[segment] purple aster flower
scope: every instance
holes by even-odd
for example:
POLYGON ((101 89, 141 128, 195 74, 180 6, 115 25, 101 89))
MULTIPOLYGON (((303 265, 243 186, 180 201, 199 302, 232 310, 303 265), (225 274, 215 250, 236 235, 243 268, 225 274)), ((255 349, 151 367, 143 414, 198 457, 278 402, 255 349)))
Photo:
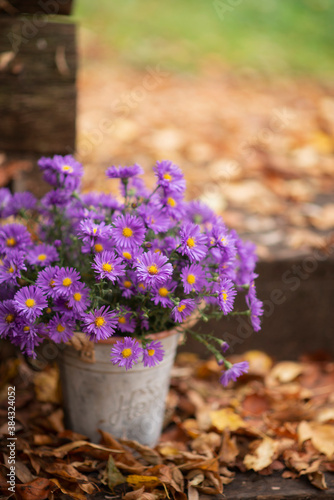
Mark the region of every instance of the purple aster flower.
POLYGON ((135 318, 132 317, 132 312, 130 308, 126 307, 124 307, 119 314, 118 319, 118 329, 123 333, 127 332, 129 333, 133 333, 136 327, 136 322, 135 318))
POLYGON ((185 267, 182 271, 181 276, 185 293, 189 293, 193 291, 200 292, 207 283, 205 277, 205 273, 202 268, 201 264, 194 264, 185 267))
POLYGON ((66 190, 73 191, 79 187, 81 178, 83 174, 83 166, 70 155, 62 156, 56 155, 52 158, 42 158, 37 162, 43 174, 45 181, 57 188, 62 188, 66 190))
POLYGON ((126 370, 131 369, 133 365, 139 361, 139 358, 142 352, 142 349, 136 339, 129 337, 124 337, 124 339, 116 342, 111 351, 111 359, 112 363, 121 367, 125 367, 126 370))
POLYGON ((196 303, 195 300, 191 299, 183 299, 185 300, 181 300, 178 306, 175 306, 171 312, 171 316, 174 321, 177 322, 181 323, 187 317, 191 314, 196 307, 196 303))
POLYGON ((82 247, 82 253, 88 253, 92 251, 93 251, 94 254, 99 254, 103 252, 104 251, 110 251, 114 249, 114 246, 111 239, 96 238, 95 242, 94 243, 91 247, 91 243, 87 241, 82 247))
POLYGON ((164 160, 160 162, 157 162, 154 168, 155 175, 157 176, 159 186, 163 187, 165 194, 175 192, 184 192, 186 185, 183 174, 180 168, 171 162, 172 161, 164 160))
POLYGON ((13 195, 7 204, 6 208, 4 209, 3 216, 6 217, 19 214, 21 210, 30 210, 34 208, 38 200, 29 192, 18 192, 13 195))
POLYGON ((68 307, 80 313, 83 313, 89 307, 91 302, 89 298, 89 290, 83 283, 79 282, 70 293, 68 297, 68 307))
POLYGON ((261 320, 260 318, 263 314, 263 302, 256 297, 256 293, 254 281, 252 281, 249 289, 248 293, 245 298, 248 306, 250 310, 250 318, 254 331, 259 331, 261 328, 261 320))
POLYGON ((46 333, 45 324, 37 324, 30 322, 25 321, 21 321, 18 325, 15 336, 10 339, 13 344, 19 346, 23 354, 25 354, 30 357, 36 358, 37 356, 35 349, 44 339, 43 338, 46 333))
POLYGON ((256 245, 249 241, 243 242, 238 236, 235 231, 231 231, 235 239, 238 256, 240 261, 239 270, 238 269, 236 284, 239 285, 249 284, 252 280, 256 263, 258 259, 256 253, 256 245))
POLYGON ((151 367, 155 366, 160 363, 163 359, 165 352, 161 343, 162 342, 156 341, 152 341, 148 344, 147 344, 143 350, 143 363, 145 367, 151 367))
POLYGON ((123 249, 130 249, 139 246, 143 243, 145 236, 146 230, 143 223, 141 219, 133 215, 126 214, 126 216, 122 215, 116 218, 114 222, 113 238, 116 245, 123 249))
POLYGON ((12 250, 21 250, 26 251, 27 246, 31 244, 31 238, 29 233, 25 226, 21 224, 13 223, 0 227, 0 252, 8 255, 12 250))
POLYGON ((167 280, 163 285, 155 287, 152 291, 153 299, 155 305, 161 304, 163 308, 170 307, 171 309, 174 305, 169 296, 175 289, 178 283, 172 280, 167 280))
POLYGON ((201 230, 199 226, 191 223, 186 223, 181 227, 180 231, 181 245, 178 251, 183 255, 187 255, 191 262, 197 262, 201 260, 206 256, 207 250, 206 242, 207 238, 204 234, 201 234, 201 230))
POLYGON ((44 295, 40 289, 33 285, 31 286, 26 286, 22 288, 15 294, 14 299, 15 307, 19 315, 25 318, 29 321, 33 321, 43 313, 43 309, 47 307, 48 303, 44 295))
MULTIPOLYGON (((128 196, 133 196, 138 197, 147 198, 150 196, 150 192, 147 188, 142 178, 136 177, 131 177, 133 178, 129 178, 128 182, 127 187, 126 186, 128 196)), ((123 197, 125 197, 125 187, 124 183, 120 183, 120 191, 123 197)))
POLYGON ((142 205, 138 208, 138 212, 143 219, 146 226, 150 229, 156 234, 163 232, 167 232, 171 225, 171 221, 168 215, 162 212, 160 207, 155 205, 142 205))
POLYGON ((48 328, 48 337, 56 343, 67 342, 72 338, 75 328, 75 321, 71 320, 68 315, 61 316, 60 314, 56 313, 54 317, 49 321, 48 328))
POLYGON ((10 190, 6 188, 0 188, 0 218, 4 218, 4 211, 6 208, 11 199, 12 196, 10 190))
POLYGON ((54 189, 45 194, 41 201, 41 206, 48 210, 52 209, 53 207, 57 207, 61 208, 66 207, 69 203, 71 199, 71 192, 61 189, 54 189))
POLYGON ((59 256, 57 251, 53 246, 46 244, 42 243, 31 248, 29 248, 27 255, 27 260, 30 265, 43 267, 48 266, 53 262, 59 260, 59 256))
POLYGON ((111 237, 112 232, 112 228, 110 225, 106 225, 104 222, 98 223, 94 223, 94 221, 90 219, 86 219, 81 221, 79 226, 78 235, 81 239, 87 237, 92 239, 93 244, 97 238, 107 239, 111 237))
POLYGON ((244 373, 247 373, 249 368, 249 363, 247 362, 240 362, 233 365, 232 365, 226 370, 223 372, 220 378, 220 382, 225 386, 229 385, 228 384, 231 380, 236 381, 236 379, 244 373))
POLYGON ((54 278, 54 289, 56 294, 61 296, 68 297, 73 290, 74 290, 80 279, 80 273, 73 268, 60 268, 54 278))
POLYGON ((186 204, 186 217, 192 222, 196 224, 204 224, 212 222, 215 216, 214 212, 209 208, 206 204, 199 200, 195 200, 190 202, 186 204))
POLYGON ((125 263, 130 264, 131 264, 138 261, 137 260, 143 253, 143 252, 142 248, 133 248, 129 249, 116 249, 119 255, 125 263))
POLYGON ((127 275, 120 280, 119 281, 119 286, 123 297, 128 299, 129 298, 135 294, 136 290, 134 283, 134 279, 127 274, 127 275))
POLYGON ((179 221, 185 214, 185 209, 186 205, 183 199, 183 195, 179 193, 175 192, 176 193, 171 193, 164 196, 161 201, 163 208, 163 212, 175 220, 179 221))
POLYGON ((18 321, 18 316, 17 312, 15 308, 15 304, 13 300, 5 300, 2 302, 0 302, 0 337, 5 338, 17 327, 18 321))
POLYGON ((17 278, 21 277, 21 271, 22 271, 27 269, 24 263, 25 257, 25 253, 19 250, 14 250, 9 253, 8 257, 4 257, 2 265, 0 265, 0 283, 7 282, 16 282, 17 278))
POLYGON ((55 289, 55 278, 60 268, 57 266, 48 266, 43 270, 39 272, 37 277, 36 284, 42 291, 47 297, 55 298, 57 295, 55 289))
POLYGON ((235 241, 234 237, 230 235, 227 228, 221 224, 213 226, 208 236, 210 246, 215 246, 211 250, 214 257, 217 261, 221 260, 225 262, 233 258, 236 254, 236 250, 235 241))
POLYGON ((221 282, 221 284, 218 298, 220 307, 225 315, 232 311, 236 294, 237 293, 234 287, 233 283, 230 279, 224 278, 221 282))
POLYGON ((98 309, 88 313, 82 315, 82 320, 84 324, 83 331, 87 333, 91 341, 97 341, 102 339, 106 339, 111 336, 112 336, 114 332, 118 325, 118 316, 115 311, 111 310, 109 306, 103 306, 98 309))
POLYGON ((142 255, 136 267, 136 271, 138 279, 148 285, 152 285, 157 286, 162 285, 165 281, 172 276, 173 271, 173 267, 168 261, 167 257, 159 253, 154 252, 150 250, 142 255))
POLYGON ((144 174, 144 172, 141 166, 137 164, 135 164, 132 166, 119 167, 113 166, 109 167, 106 171, 106 175, 107 177, 112 179, 114 178, 127 179, 135 176, 144 174))
POLYGON ((122 264, 122 259, 116 256, 115 252, 108 251, 104 251, 100 254, 97 254, 94 259, 94 264, 92 264, 92 267, 98 275, 99 279, 107 279, 114 282, 120 277, 125 275, 125 269, 126 265, 122 264))
POLYGON ((230 346, 229 345, 227 342, 223 341, 221 345, 221 349, 223 353, 226 353, 230 346))

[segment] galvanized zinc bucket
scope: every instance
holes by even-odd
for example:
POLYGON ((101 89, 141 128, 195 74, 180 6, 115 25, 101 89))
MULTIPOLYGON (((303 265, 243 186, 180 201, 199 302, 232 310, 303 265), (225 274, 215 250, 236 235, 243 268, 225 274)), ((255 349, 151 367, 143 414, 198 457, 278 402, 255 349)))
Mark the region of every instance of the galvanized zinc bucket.
POLYGON ((162 343, 165 353, 163 361, 155 367, 144 367, 142 363, 138 363, 130 370, 113 365, 110 359, 111 346, 120 338, 111 338, 94 344, 93 362, 84 361, 80 352, 70 346, 66 346, 61 355, 60 368, 65 416, 67 426, 74 431, 83 434, 88 437, 94 442, 98 442, 100 437, 98 428, 112 433, 115 437, 135 440, 147 446, 155 446, 160 436, 162 428, 165 408, 165 401, 169 387, 171 370, 174 360, 179 337, 179 333, 175 330, 152 335, 151 339, 157 339, 162 343))

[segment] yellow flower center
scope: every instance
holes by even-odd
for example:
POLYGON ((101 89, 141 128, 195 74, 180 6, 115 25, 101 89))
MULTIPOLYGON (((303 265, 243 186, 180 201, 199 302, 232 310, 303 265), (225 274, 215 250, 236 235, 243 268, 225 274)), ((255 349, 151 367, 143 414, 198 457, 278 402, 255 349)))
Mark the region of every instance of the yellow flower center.
POLYGON ((130 348, 125 348, 124 350, 123 348, 122 354, 123 358, 127 358, 131 356, 132 354, 132 349, 130 348))
POLYGON ((10 273, 14 273, 14 271, 13 267, 10 267, 7 272, 10 273))
POLYGON ((226 301, 228 296, 226 291, 222 291, 222 295, 224 303, 226 301))
POLYGON ((125 324, 126 322, 126 318, 124 316, 120 316, 122 317, 119 317, 118 322, 122 324, 125 324))
POLYGON ((49 286, 53 288, 55 285, 55 281, 54 280, 50 280, 49 285, 49 286))
POLYGON ((155 353, 155 349, 149 349, 147 352, 149 356, 153 356, 155 353))
POLYGON ((143 283, 139 283, 138 288, 142 289, 143 290, 147 289, 146 288, 144 284, 143 283))
POLYGON ((47 259, 47 258, 46 254, 41 254, 36 258, 40 261, 43 261, 47 259))
POLYGON ((123 252, 123 257, 128 260, 131 260, 132 256, 129 252, 123 252))
POLYGON ((190 273, 187 277, 187 282, 190 284, 194 284, 196 282, 196 278, 195 275, 191 274, 190 273))
POLYGON ((81 300, 82 296, 82 294, 78 292, 77 292, 75 293, 74 293, 73 297, 75 301, 79 302, 81 300))
POLYGON ((191 248, 195 246, 195 240, 191 237, 187 239, 187 245, 190 249, 191 248))
POLYGON ((25 303, 28 308, 30 308, 34 306, 35 304, 35 300, 30 298, 26 300, 25 303))
POLYGON ((163 178, 166 180, 170 181, 172 180, 172 176, 169 174, 167 173, 163 175, 163 178))
POLYGON ((103 251, 103 246, 100 244, 98 243, 94 245, 94 248, 97 253, 99 253, 103 251))
POLYGON ((158 292, 161 297, 166 297, 169 293, 168 289, 164 287, 160 287, 158 292))
POLYGON ((30 327, 29 326, 25 326, 23 329, 23 331, 28 332, 30 331, 30 327))
POLYGON ((97 230, 96 226, 94 229, 93 227, 93 233, 96 234, 97 230))
POLYGON ((178 311, 181 312, 187 307, 185 306, 187 305, 183 304, 178 307, 178 311))
POLYGON ((127 227, 125 227, 122 232, 123 236, 125 236, 127 238, 131 237, 133 234, 133 232, 131 228, 127 227))
POLYGON ((64 331, 65 329, 65 327, 63 325, 59 324, 58 323, 56 330, 60 333, 64 331))
POLYGON ((132 286, 132 282, 128 280, 127 280, 123 282, 124 287, 126 288, 130 288, 132 286))
POLYGON ((222 236, 221 241, 224 245, 226 242, 226 238, 224 237, 223 238, 222 236))
POLYGON ((7 323, 11 323, 13 322, 15 318, 13 314, 8 314, 5 319, 5 320, 7 323))
POLYGON ((71 173, 73 172, 73 168, 71 166, 65 165, 63 167, 62 165, 62 170, 65 172, 71 173))
POLYGON ((7 246, 12 247, 16 245, 16 241, 15 238, 11 237, 12 238, 9 238, 6 240, 7 246))
POLYGON ((52 312, 52 309, 48 307, 46 310, 46 313, 49 314, 52 312))
POLYGON ((148 267, 147 268, 148 271, 150 275, 156 275, 158 272, 158 268, 156 264, 154 264, 148 267))
POLYGON ((94 322, 97 327, 99 328, 103 326, 106 322, 104 318, 100 316, 98 317, 96 317, 94 322))
POLYGON ((103 263, 102 268, 105 272, 111 272, 113 270, 113 266, 111 264, 107 263, 103 263))
POLYGON ((157 253, 162 254, 161 250, 157 248, 157 249, 154 250, 154 253, 157 253))
POLYGON ((167 202, 168 205, 172 207, 174 207, 176 205, 176 201, 171 197, 168 197, 167 202))
POLYGON ((72 284, 72 280, 71 279, 67 277, 68 278, 64 278, 63 283, 62 281, 63 286, 67 287, 71 285, 72 284))

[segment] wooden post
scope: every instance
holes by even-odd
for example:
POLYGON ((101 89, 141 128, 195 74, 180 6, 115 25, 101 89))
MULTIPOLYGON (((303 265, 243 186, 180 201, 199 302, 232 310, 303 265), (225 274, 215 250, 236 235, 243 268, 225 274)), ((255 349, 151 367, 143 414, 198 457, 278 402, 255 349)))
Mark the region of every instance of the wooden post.
POLYGON ((0 185, 6 184, 9 179, 14 177, 14 190, 30 189, 38 195, 38 170, 35 163, 40 156, 58 154, 73 154, 75 149, 76 95, 76 76, 77 66, 75 28, 75 24, 52 22, 58 14, 66 14, 70 12, 71 2, 67 0, 50 0, 18 1, 0 2, 0 167, 0 185), (27 16, 15 15, 24 11, 33 15, 27 16))

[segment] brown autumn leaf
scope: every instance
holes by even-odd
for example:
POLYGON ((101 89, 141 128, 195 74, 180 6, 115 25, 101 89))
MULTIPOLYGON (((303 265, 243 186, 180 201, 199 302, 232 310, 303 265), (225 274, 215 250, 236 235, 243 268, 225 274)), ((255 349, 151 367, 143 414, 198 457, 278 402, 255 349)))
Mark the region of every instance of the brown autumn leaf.
POLYGON ((277 443, 272 439, 266 436, 265 436, 262 441, 257 441, 252 444, 252 449, 253 453, 246 455, 243 462, 248 470, 252 469, 256 471, 259 471, 269 466, 273 462, 277 449, 277 443))
POLYGON ((57 478, 51 478, 50 482, 51 481, 56 487, 55 489, 58 488, 65 496, 66 494, 66 498, 70 498, 76 500, 86 500, 87 496, 83 493, 81 492, 79 488, 77 488, 74 490, 69 489, 68 487, 66 488, 63 486, 57 478))
POLYGON ((221 448, 219 455, 220 462, 226 464, 227 466, 235 464, 235 460, 239 453, 239 449, 237 445, 236 438, 235 436, 231 437, 229 431, 225 430, 223 434, 223 440, 221 448))
POLYGON ((56 404, 61 402, 61 398, 59 382, 59 367, 51 367, 47 370, 43 370, 34 377, 34 385, 36 397, 39 401, 46 402, 56 403, 56 404))
POLYGON ((82 490, 88 494, 92 494, 95 490, 95 486, 88 480, 86 476, 77 471, 71 464, 62 463, 58 462, 54 462, 53 464, 46 466, 44 470, 52 476, 55 476, 70 482, 76 483, 82 490))
POLYGON ((326 455, 329 460, 334 457, 334 425, 326 424, 320 424, 316 422, 306 422, 302 421, 298 427, 298 439, 300 444, 309 439, 310 439, 314 447, 320 452, 326 455))
POLYGON ((120 439, 120 442, 128 447, 137 451, 146 462, 152 465, 156 465, 160 463, 162 463, 161 458, 158 453, 151 448, 147 446, 141 444, 135 441, 130 440, 126 439, 120 439))
POLYGON ((308 478, 312 485, 319 489, 323 490, 327 490, 328 488, 327 484, 326 483, 325 477, 322 471, 317 470, 309 474, 308 473, 308 478))
POLYGON ((46 500, 54 487, 54 486, 50 480, 46 478, 37 478, 25 484, 16 484, 16 494, 18 500, 46 500))

